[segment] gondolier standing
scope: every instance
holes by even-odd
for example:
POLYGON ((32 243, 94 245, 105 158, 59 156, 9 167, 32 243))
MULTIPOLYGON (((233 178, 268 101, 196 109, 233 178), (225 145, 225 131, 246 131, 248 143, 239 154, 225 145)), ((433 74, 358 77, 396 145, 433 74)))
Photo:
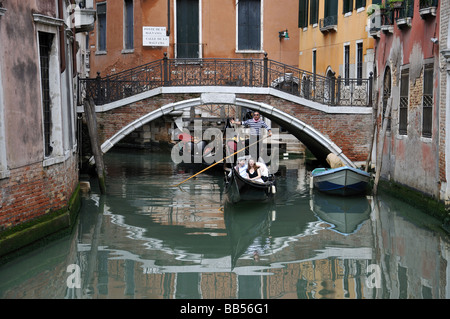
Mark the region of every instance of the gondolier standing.
POLYGON ((250 128, 250 141, 246 140, 246 146, 250 145, 258 141, 256 144, 256 153, 252 152, 252 148, 254 151, 254 148, 250 147, 250 153, 253 158, 258 159, 260 154, 260 143, 262 143, 261 129, 263 128, 267 129, 269 138, 272 134, 271 129, 264 121, 260 119, 260 114, 257 110, 253 114, 253 118, 245 121, 237 121, 231 120, 230 123, 235 124, 247 126, 250 128))

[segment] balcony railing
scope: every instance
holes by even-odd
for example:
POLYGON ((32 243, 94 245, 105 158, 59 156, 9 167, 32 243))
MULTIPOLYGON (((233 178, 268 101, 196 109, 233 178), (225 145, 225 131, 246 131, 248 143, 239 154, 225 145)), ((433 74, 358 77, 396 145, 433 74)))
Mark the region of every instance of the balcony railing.
POLYGON ((319 20, 319 27, 322 32, 335 31, 336 31, 337 27, 337 23, 338 17, 337 15, 335 16, 328 16, 324 18, 319 20))
POLYGON ((419 5, 419 12, 422 18, 426 19, 427 18, 436 16, 436 13, 438 4, 438 0, 420 0, 419 5))
POLYGON ((103 77, 79 79, 78 105, 82 104, 84 99, 92 97, 96 105, 103 105, 159 87, 178 86, 229 86, 252 87, 269 87, 310 100, 327 105, 344 106, 372 106, 372 76, 367 79, 346 79, 325 77, 265 58, 261 59, 169 59, 165 58, 112 75, 103 77))

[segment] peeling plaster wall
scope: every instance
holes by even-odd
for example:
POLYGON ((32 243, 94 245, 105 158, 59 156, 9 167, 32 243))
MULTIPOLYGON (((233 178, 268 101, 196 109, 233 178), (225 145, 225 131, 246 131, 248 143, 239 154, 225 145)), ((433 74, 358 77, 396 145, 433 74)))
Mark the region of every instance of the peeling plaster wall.
POLYGON ((416 0, 411 28, 399 29, 395 22, 393 33, 381 33, 376 45, 376 61, 378 77, 378 119, 381 126, 381 119, 383 91, 383 81, 386 67, 391 68, 391 96, 392 101, 391 122, 391 129, 386 134, 382 156, 382 178, 402 184, 437 198, 440 192, 439 179, 439 74, 439 46, 431 42, 430 38, 438 36, 439 28, 439 12, 434 18, 422 19, 419 13, 419 1, 416 0), (422 98, 423 94, 424 66, 430 63, 434 65, 432 131, 432 138, 424 137, 422 133, 423 111, 422 98), (400 97, 401 76, 402 69, 409 71, 407 122, 407 134, 399 134, 400 97))

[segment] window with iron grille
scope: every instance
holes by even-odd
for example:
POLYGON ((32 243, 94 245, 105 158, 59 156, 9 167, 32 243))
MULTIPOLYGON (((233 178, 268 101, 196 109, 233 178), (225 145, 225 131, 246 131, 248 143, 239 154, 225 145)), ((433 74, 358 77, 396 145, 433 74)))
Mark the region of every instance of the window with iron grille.
POLYGON ((97 29, 98 27, 97 33, 98 51, 106 51, 106 3, 97 3, 97 29))
POLYGON ((52 128, 51 113, 50 84, 49 78, 50 78, 49 70, 50 68, 50 56, 52 43, 53 39, 53 35, 48 33, 39 32, 39 45, 40 63, 41 85, 41 89, 43 109, 43 120, 44 142, 44 154, 46 158, 51 155, 53 149, 51 145, 51 132, 52 128))
POLYGON ((308 23, 308 4, 309 0, 299 0, 299 19, 298 24, 299 28, 302 28, 307 27, 308 23))
POLYGON ((345 85, 349 85, 350 69, 350 45, 344 45, 344 71, 345 85))
POLYGON ((433 99, 433 64, 428 64, 424 67, 423 90, 423 109, 422 132, 422 136, 427 137, 432 137, 432 121, 433 99))
POLYGON ((390 114, 387 114, 386 113, 388 103, 391 96, 391 71, 389 67, 387 67, 385 71, 385 73, 383 83, 383 95, 382 104, 383 108, 382 110, 383 114, 382 115, 383 121, 387 115, 387 131, 391 132, 391 118, 390 114))
POLYGON ((357 85, 362 85, 363 69, 363 43, 361 42, 359 43, 357 43, 357 61, 356 66, 357 72, 356 77, 357 75, 357 85))
POLYGON ((125 0, 124 3, 124 48, 129 50, 133 49, 134 45, 134 41, 133 37, 134 37, 133 31, 134 27, 133 6, 133 0, 125 0))
POLYGON ((400 96, 399 119, 399 135, 407 135, 408 110, 409 98, 409 70, 407 69, 402 71, 401 75, 400 92, 400 96))

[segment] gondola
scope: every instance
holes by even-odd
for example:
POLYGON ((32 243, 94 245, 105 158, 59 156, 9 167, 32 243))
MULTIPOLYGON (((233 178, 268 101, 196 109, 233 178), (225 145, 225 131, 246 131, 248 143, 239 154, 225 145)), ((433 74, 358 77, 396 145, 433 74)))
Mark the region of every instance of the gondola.
POLYGON ((234 203, 241 201, 267 201, 273 198, 276 191, 276 183, 274 175, 269 175, 267 182, 260 182, 252 181, 248 179, 243 177, 233 168, 229 172, 225 171, 225 192, 227 201, 234 203))

